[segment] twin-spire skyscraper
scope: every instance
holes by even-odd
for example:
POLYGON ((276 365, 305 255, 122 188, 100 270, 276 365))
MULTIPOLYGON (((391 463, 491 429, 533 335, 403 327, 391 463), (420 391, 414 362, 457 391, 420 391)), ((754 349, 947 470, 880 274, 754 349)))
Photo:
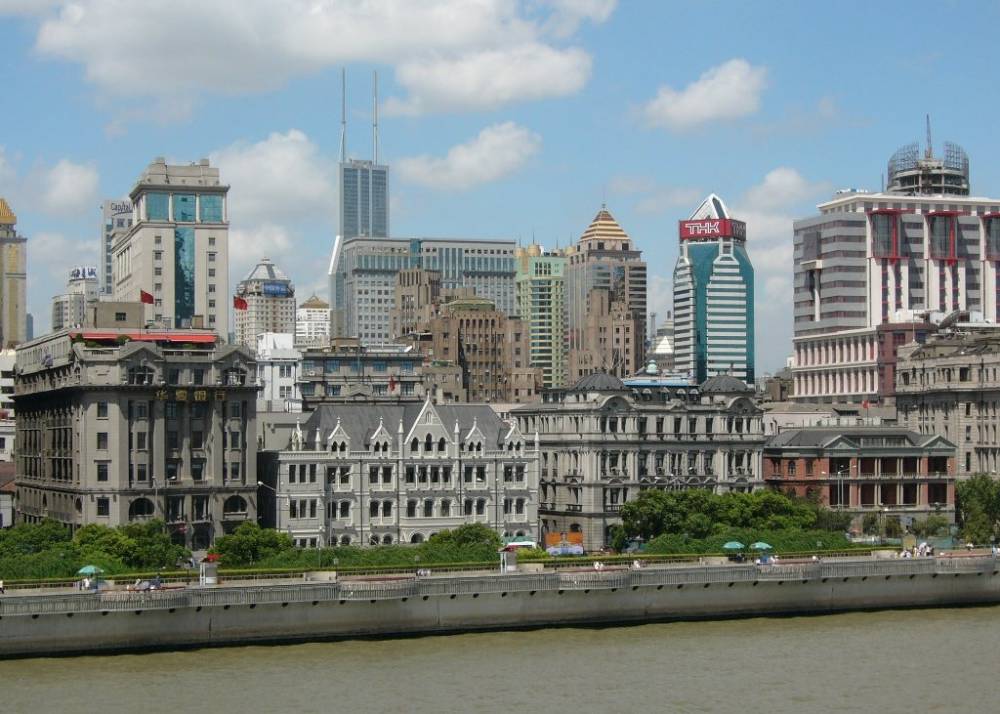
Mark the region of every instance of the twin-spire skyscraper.
POLYGON ((329 274, 331 318, 331 335, 335 337, 344 334, 343 314, 347 297, 344 282, 338 269, 343 242, 353 238, 389 238, 389 167, 379 161, 378 100, 378 81, 377 72, 373 72, 372 98, 372 160, 350 159, 347 152, 346 73, 342 68, 342 110, 338 186, 340 215, 339 232, 335 239, 329 267, 329 274))

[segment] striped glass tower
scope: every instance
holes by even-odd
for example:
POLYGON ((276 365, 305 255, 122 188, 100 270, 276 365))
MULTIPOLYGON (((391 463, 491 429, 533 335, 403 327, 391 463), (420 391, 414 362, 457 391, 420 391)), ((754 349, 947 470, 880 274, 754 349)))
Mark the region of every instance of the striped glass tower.
POLYGON ((674 273, 675 369, 690 374, 699 385, 713 375, 728 374, 752 383, 754 379, 754 277, 753 268, 745 248, 746 224, 731 218, 723 201, 714 194, 708 196, 690 218, 679 222, 680 248, 674 273))

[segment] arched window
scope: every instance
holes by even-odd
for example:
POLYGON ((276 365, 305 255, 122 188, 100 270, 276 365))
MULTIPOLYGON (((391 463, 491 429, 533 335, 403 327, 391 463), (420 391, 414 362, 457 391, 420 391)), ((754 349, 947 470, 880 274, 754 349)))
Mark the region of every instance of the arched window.
POLYGON ((369 541, 370 545, 374 546, 379 545, 380 541, 380 537, 376 534, 372 534, 370 537, 369 541))
POLYGON ((340 539, 340 544, 343 546, 349 546, 351 543, 351 537, 347 535, 343 535, 340 539))
POLYGON ((570 532, 575 533, 580 533, 582 532, 582 528, 580 524, 578 523, 572 523, 570 526, 570 532))
POLYGON ((391 535, 387 534, 383 536, 382 542, 384 545, 388 545, 392 544, 393 540, 391 535))
POLYGON ((223 514, 238 514, 247 512, 247 500, 238 495, 233 495, 226 499, 223 505, 223 514))
POLYGON ((132 520, 151 517, 154 513, 154 505, 152 501, 146 498, 138 498, 131 503, 129 509, 129 519, 132 520))
POLYGON ((425 452, 431 452, 433 449, 433 439, 430 433, 428 433, 425 438, 424 447, 425 452))
POLYGON ((419 442, 418 438, 414 437, 410 445, 411 452, 415 453, 419 451, 420 442, 419 442))
POLYGON ((383 441, 382 444, 382 452, 388 454, 389 450, 389 442, 387 441, 383 441))
POLYGON ((444 437, 441 437, 438 442, 438 446, 437 448, 438 452, 446 452, 446 441, 444 437))
POLYGON ((424 538, 422 534, 418 533, 414 533, 409 540, 413 544, 418 544, 423 542, 424 538))
POLYGON ((345 441, 341 441, 339 446, 339 450, 342 454, 347 452, 347 445, 345 441))
POLYGON ((78 498, 75 501, 75 509, 77 513, 82 513, 82 500, 78 498))
POLYGON ((477 453, 481 453, 483 449, 482 446, 483 448, 482 442, 477 442, 476 445, 476 451, 477 453))

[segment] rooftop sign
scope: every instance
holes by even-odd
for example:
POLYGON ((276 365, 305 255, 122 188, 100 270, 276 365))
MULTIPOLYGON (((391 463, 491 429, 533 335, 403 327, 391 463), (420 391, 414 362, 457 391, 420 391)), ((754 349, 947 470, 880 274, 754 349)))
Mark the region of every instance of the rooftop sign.
POLYGON ((679 235, 681 240, 729 237, 744 240, 746 239, 746 226, 744 222, 732 219, 706 219, 702 220, 679 220, 679 235))

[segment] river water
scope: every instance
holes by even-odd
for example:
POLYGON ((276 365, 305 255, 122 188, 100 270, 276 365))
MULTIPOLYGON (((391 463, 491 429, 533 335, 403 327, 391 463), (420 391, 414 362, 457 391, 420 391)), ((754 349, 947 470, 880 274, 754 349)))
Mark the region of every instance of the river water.
POLYGON ((1000 610, 999 606, 645 625, 586 629, 572 628, 273 646, 237 647, 151 654, 30 659, 0 662, 0 713, 43 712, 240 712, 534 712, 772 712, 988 712, 1000 710, 1000 610))

